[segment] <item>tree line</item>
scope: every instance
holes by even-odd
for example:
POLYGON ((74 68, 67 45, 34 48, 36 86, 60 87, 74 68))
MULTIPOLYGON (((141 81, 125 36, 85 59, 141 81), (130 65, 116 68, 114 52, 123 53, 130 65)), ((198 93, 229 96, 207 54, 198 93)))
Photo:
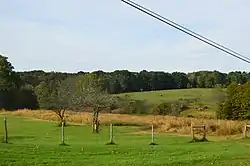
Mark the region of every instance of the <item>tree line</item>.
MULTIPOLYGON (((61 110, 69 109, 78 110, 85 109, 90 107, 94 109, 95 114, 94 116, 98 117, 99 111, 104 109, 108 111, 113 110, 118 108, 122 108, 124 113, 143 113, 147 112, 147 103, 143 101, 127 99, 121 99, 107 94, 115 94, 129 92, 133 92, 157 90, 196 88, 229 87, 233 84, 245 85, 250 79, 250 73, 237 71, 228 73, 222 73, 218 71, 201 71, 189 73, 175 72, 171 73, 163 72, 156 72, 144 70, 140 72, 130 72, 127 70, 117 70, 113 72, 96 71, 91 73, 87 72, 70 73, 54 72, 46 72, 38 70, 34 71, 15 72, 12 64, 8 61, 8 57, 0 56, 0 108, 10 110, 21 109, 25 108, 30 109, 38 109, 61 110)), ((169 114, 174 115, 188 108, 188 101, 179 101, 174 103, 163 103, 155 108, 151 113, 155 113, 165 115, 169 114)), ((227 107, 225 108, 220 105, 220 110, 226 110, 236 107, 227 107)), ((231 118, 223 115, 223 111, 217 115, 223 118, 231 118)), ((63 112, 58 112, 59 118, 63 112)), ((226 102, 224 100, 220 102, 226 102)))
POLYGON ((31 86, 34 88, 38 86, 47 86, 53 89, 56 82, 58 82, 70 77, 75 76, 79 76, 87 74, 93 74, 102 79, 103 83, 103 87, 107 92, 111 94, 115 94, 129 92, 138 92, 142 91, 163 90, 174 89, 197 88, 211 88, 219 86, 222 87, 226 87, 232 83, 235 82, 239 84, 243 84, 250 81, 250 73, 237 71, 228 73, 222 73, 218 71, 201 71, 189 73, 175 72, 171 73, 163 72, 152 71, 130 72, 127 70, 117 70, 113 72, 95 71, 91 73, 87 72, 69 73, 54 72, 34 71, 17 72, 17 75, 19 75, 21 80, 24 85, 31 86))

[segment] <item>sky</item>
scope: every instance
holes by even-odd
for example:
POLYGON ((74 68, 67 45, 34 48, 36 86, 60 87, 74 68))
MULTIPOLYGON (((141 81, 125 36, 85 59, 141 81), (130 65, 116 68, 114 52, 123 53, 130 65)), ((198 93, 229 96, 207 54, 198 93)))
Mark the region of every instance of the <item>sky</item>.
MULTIPOLYGON (((202 70, 217 70, 222 72, 239 71, 245 71, 249 72, 250 64, 229 55, 195 39, 155 19, 154 19, 118 0, 10 0, 0 0, 0 54, 7 56, 14 67, 16 71, 38 70, 67 72, 90 71, 102 70, 107 71, 122 70, 139 71, 143 70, 172 72, 176 71, 187 72, 202 70)), ((133 0, 138 3, 174 21, 246 56, 250 57, 250 19, 249 0, 212 0, 208 1, 192 0, 188 1, 184 0, 133 0)))

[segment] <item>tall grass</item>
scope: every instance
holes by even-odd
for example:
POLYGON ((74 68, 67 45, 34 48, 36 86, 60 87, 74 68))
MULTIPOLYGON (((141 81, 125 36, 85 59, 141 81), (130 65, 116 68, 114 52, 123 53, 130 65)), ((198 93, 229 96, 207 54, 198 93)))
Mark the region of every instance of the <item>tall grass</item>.
MULTIPOLYGON (((134 115, 116 114, 100 113, 100 121, 101 125, 107 125, 111 123, 118 125, 145 126, 143 128, 147 128, 153 124, 154 124, 156 132, 161 133, 168 132, 172 132, 182 134, 190 134, 190 128, 191 124, 199 125, 200 124, 204 124, 207 126, 207 130, 208 134, 212 135, 221 136, 227 136, 241 134, 243 131, 244 123, 246 122, 240 121, 219 120, 211 119, 200 119, 181 117, 164 116, 142 115, 134 115)), ((58 121, 57 115, 53 111, 47 110, 18 110, 13 112, 7 112, 10 114, 18 116, 29 117, 37 119, 52 121, 58 121)), ((66 111, 66 118, 68 123, 86 125, 91 124, 92 120, 92 114, 87 112, 78 112, 66 111)))

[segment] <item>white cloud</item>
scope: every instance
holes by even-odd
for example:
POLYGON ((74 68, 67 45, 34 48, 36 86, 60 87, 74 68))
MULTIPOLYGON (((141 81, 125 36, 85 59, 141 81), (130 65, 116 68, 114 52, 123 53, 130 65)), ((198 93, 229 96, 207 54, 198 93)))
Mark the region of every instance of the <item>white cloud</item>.
MULTIPOLYGON (((203 69, 227 71, 232 70, 249 70, 249 64, 241 61, 196 40, 178 31, 155 20, 117 0, 91 1, 83 0, 63 1, 55 0, 33 1, 29 0, 17 1, 10 2, 5 0, 2 6, 3 10, 0 11, 0 52, 3 52, 11 61, 17 70, 27 70, 38 69, 75 72, 80 70, 89 71, 100 69, 108 71, 118 69, 140 70, 144 69, 151 70, 180 71, 191 71, 203 69)), ((247 46, 250 41, 250 34, 249 32, 250 24, 247 17, 250 13, 248 9, 250 2, 243 0, 200 1, 196 0, 190 1, 181 1, 183 0, 169 1, 137 0, 137 2, 175 21, 243 54, 250 57, 250 51, 247 46)))

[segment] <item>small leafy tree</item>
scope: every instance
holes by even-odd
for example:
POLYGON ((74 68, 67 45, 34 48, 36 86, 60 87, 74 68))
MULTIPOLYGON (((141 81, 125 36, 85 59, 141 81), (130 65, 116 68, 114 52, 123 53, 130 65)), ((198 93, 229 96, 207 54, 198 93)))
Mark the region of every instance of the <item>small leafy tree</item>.
POLYGON ((242 85, 239 85, 235 83, 230 84, 227 89, 227 98, 219 103, 219 108, 216 113, 217 117, 218 118, 222 119, 239 120, 243 120, 250 119, 250 82, 249 82, 242 85))
POLYGON ((75 79, 74 77, 64 80, 57 83, 57 88, 54 90, 53 91, 49 97, 49 98, 52 102, 51 104, 50 102, 50 107, 53 108, 53 109, 56 114, 58 118, 59 124, 60 127, 63 121, 64 125, 66 125, 66 119, 65 114, 66 110, 70 109, 75 110, 77 107, 76 85, 75 79))
POLYGON ((80 99, 78 105, 83 108, 90 107, 94 108, 93 109, 93 116, 92 120, 93 130, 94 133, 98 133, 99 131, 99 124, 100 126, 99 117, 100 111, 107 109, 109 109, 112 101, 112 97, 105 92, 101 91, 98 87, 88 87, 82 91, 82 96, 79 96, 80 99))
POLYGON ((93 128, 93 132, 98 133, 99 131, 99 115, 101 110, 108 109, 112 107, 112 105, 113 97, 103 90, 102 86, 102 82, 94 74, 87 74, 79 76, 78 76, 67 79, 60 83, 58 91, 56 97, 57 95, 57 102, 61 107, 61 111, 57 111, 57 114, 62 121, 62 116, 60 115, 64 115, 65 109, 72 109, 76 111, 82 111, 90 107, 93 109, 93 116, 92 120, 93 128))

